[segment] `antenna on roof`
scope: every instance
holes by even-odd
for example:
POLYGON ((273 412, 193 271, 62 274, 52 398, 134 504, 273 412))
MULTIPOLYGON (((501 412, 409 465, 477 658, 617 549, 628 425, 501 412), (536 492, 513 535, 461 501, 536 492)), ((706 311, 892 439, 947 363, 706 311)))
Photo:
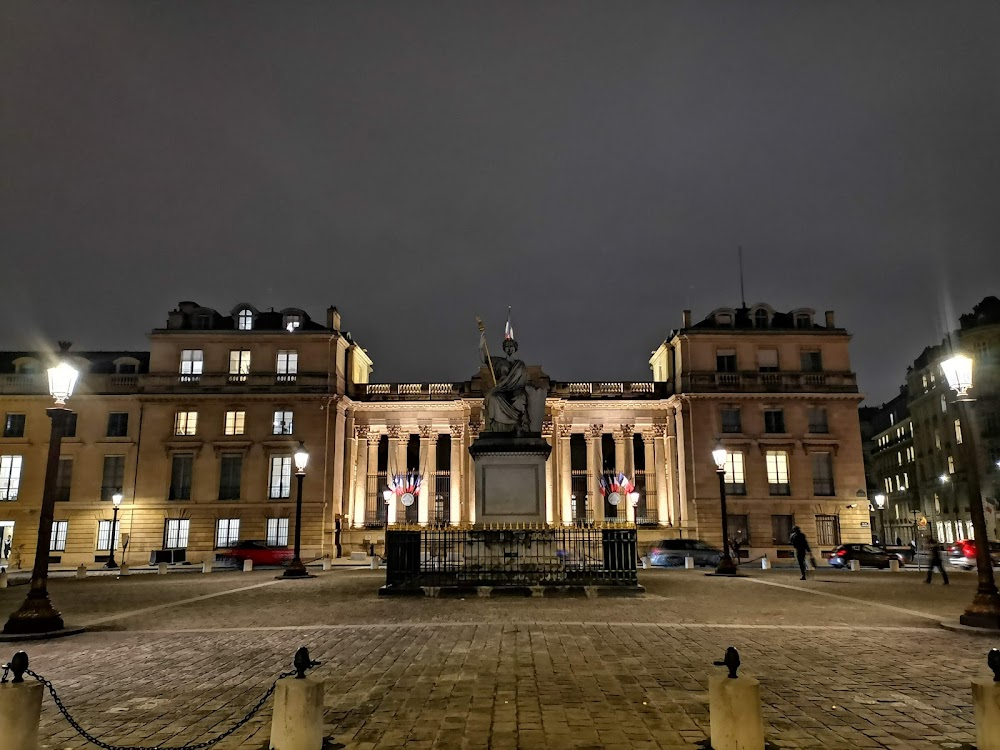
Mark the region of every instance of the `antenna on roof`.
POLYGON ((743 308, 746 308, 744 288, 744 282, 742 246, 738 246, 738 252, 739 274, 740 280, 741 302, 743 308))

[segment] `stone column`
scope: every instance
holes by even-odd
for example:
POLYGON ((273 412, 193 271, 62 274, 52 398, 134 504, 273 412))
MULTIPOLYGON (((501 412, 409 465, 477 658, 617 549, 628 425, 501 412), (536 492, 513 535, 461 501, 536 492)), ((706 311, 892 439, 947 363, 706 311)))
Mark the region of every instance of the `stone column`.
MULTIPOLYGON (((624 429, 613 430, 613 437, 615 449, 615 460, 614 467, 615 473, 621 472, 627 475, 626 464, 626 442, 624 434, 624 429)), ((615 513, 617 520, 621 521, 626 519, 627 507, 629 504, 624 493, 619 493, 621 497, 615 513)))
POLYGON ((562 524, 568 526, 572 524, 572 513, 571 444, 571 425, 560 425, 559 432, 559 449, 558 456, 560 475, 560 494, 562 513, 562 524))
POLYGON ((657 508, 658 525, 666 525, 666 519, 659 517, 659 507, 657 494, 660 483, 656 475, 655 470, 656 463, 654 452, 654 440, 650 431, 643 431, 643 439, 645 462, 644 460, 646 485, 645 500, 647 510, 651 508, 657 508), (654 495, 649 492, 650 484, 654 489, 654 495))
MULTIPOLYGON (((599 479, 602 470, 600 452, 600 446, 603 430, 603 424, 591 424, 588 429, 587 454, 587 462, 589 475, 587 487, 587 507, 592 513, 594 523, 602 523, 604 516, 603 503, 599 488, 599 479)), ((579 509, 580 497, 576 501, 579 509)))
POLYGON ((466 442, 465 456, 468 462, 467 464, 468 468, 466 485, 467 489, 467 516, 470 524, 475 524, 476 520, 476 495, 475 472, 474 462, 467 449, 471 444, 479 435, 484 425, 483 421, 478 419, 471 419, 468 426, 466 442))
POLYGON ((461 524, 462 518, 461 507, 463 467, 464 426, 460 425, 451 425, 451 447, 450 466, 449 503, 450 525, 457 526, 461 524))
MULTIPOLYGON (((555 508, 556 500, 554 468, 555 458, 551 451, 546 462, 546 487, 545 514, 546 524, 551 526, 554 522, 557 515, 558 515, 555 508)), ((551 448, 554 446, 553 432, 554 428, 552 420, 544 420, 542 426, 542 435, 551 448)))
MULTIPOLYGON (((372 455, 372 435, 369 431, 367 426, 356 426, 355 431, 356 452, 357 456, 354 485, 354 528, 363 528, 365 524, 367 493, 367 483, 369 460, 372 455)), ((377 439, 374 445, 374 466, 377 467, 377 439)))
POLYGON ((428 524, 431 514, 429 506, 429 501, 436 498, 436 474, 437 460, 436 456, 437 436, 429 426, 420 426, 420 455, 419 460, 420 464, 419 471, 424 472, 424 480, 421 486, 418 499, 418 523, 424 527, 428 524))
MULTIPOLYGON (((340 519, 341 530, 348 525, 352 512, 350 495, 345 501, 344 489, 346 429, 346 405, 339 399, 336 405, 336 416, 334 422, 331 503, 333 507, 333 515, 329 529, 329 537, 334 542, 327 547, 327 538, 325 534, 321 550, 331 556, 336 556, 336 520, 340 519)), ((324 487, 324 494, 328 490, 324 487)))
MULTIPOLYGON (((388 475, 398 474, 403 475, 407 472, 406 459, 406 453, 409 434, 403 433, 398 425, 390 425, 387 429, 389 440, 387 471, 388 475)), ((388 507, 388 523, 393 524, 397 522, 401 507, 398 498, 394 498, 388 507)))
MULTIPOLYGON (((624 446, 624 467, 622 470, 630 480, 634 482, 635 472, 634 442, 633 438, 634 424, 622 424, 621 429, 624 446)), ((625 520, 629 523, 635 523, 635 508, 627 498, 623 498, 626 507, 625 516, 625 520)))
POLYGON ((686 451, 679 449, 685 445, 684 434, 684 417, 682 408, 678 408, 668 424, 668 430, 666 436, 667 454, 671 476, 671 487, 673 496, 671 502, 674 514, 674 524, 687 529, 689 522, 689 499, 687 489, 686 460, 686 452, 692 455, 698 446, 688 445, 686 451))
POLYGON ((345 519, 344 528, 354 527, 356 503, 356 490, 355 486, 358 456, 357 452, 358 441, 353 416, 349 416, 345 426, 346 431, 344 465, 344 474, 342 481, 345 500, 345 519))
MULTIPOLYGON (((669 502, 667 483, 667 456, 665 450, 664 435, 666 431, 666 425, 658 423, 653 425, 651 430, 654 459, 653 460, 653 471, 655 472, 656 500, 658 524, 664 526, 675 522, 669 502)), ((647 472, 651 469, 647 465, 647 472)))

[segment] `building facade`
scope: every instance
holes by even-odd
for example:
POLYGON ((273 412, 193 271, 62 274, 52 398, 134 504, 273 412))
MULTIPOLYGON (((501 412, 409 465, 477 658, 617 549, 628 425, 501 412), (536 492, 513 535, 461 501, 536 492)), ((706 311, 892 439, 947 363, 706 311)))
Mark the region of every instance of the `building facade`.
POLYGON ((920 529, 937 520, 934 516, 928 518, 923 512, 919 498, 914 430, 908 407, 909 393, 903 386, 899 395, 885 404, 872 411, 870 421, 871 431, 869 442, 871 453, 871 472, 870 493, 874 508, 873 529, 886 544, 907 544, 920 536, 920 529), (880 511, 874 499, 878 493, 886 498, 885 508, 880 511))
MULTIPOLYGON (((303 486, 303 559, 342 555, 381 545, 387 525, 452 526, 475 524, 475 481, 469 446, 483 428, 482 399, 490 377, 484 368, 465 381, 445 383, 371 383, 372 359, 341 327, 340 313, 332 307, 321 324, 299 309, 261 311, 245 303, 225 314, 186 301, 170 312, 166 326, 151 332, 149 353, 80 353, 74 356, 84 375, 68 407, 77 412, 77 436, 65 441, 52 543, 53 563, 95 565, 106 560, 111 540, 133 565, 155 560, 201 562, 240 541, 255 540, 286 547, 294 535, 293 452, 301 441, 311 454, 303 486), (393 476, 422 477, 412 505, 383 497, 393 476), (118 529, 111 529, 111 494, 124 494, 118 529)), ((871 539, 857 406, 861 398, 848 358, 849 335, 828 312, 822 324, 808 308, 785 313, 758 306, 719 309, 693 324, 690 311, 651 356, 652 380, 634 383, 557 381, 533 366, 534 380, 549 386, 542 434, 552 447, 546 478, 546 521, 550 524, 636 524, 643 542, 682 535, 721 544, 718 475, 710 453, 719 440, 731 451, 726 471, 731 535, 741 541, 745 555, 791 556, 788 535, 799 524, 818 549, 871 539), (610 505, 602 494, 601 477, 621 474, 636 486, 638 504, 610 505)), ((6 564, 29 567, 33 558, 49 428, 44 368, 53 356, 19 354, 0 359, 0 405, 7 429, 0 441, 0 526, 13 542, 6 564)))

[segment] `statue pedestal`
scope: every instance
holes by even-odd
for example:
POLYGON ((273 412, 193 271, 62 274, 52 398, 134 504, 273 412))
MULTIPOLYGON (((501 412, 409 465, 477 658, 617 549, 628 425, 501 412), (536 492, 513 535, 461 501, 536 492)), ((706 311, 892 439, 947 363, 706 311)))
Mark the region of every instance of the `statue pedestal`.
POLYGON ((474 461, 476 490, 476 526, 495 524, 515 524, 544 525, 546 521, 546 461, 552 448, 539 434, 495 433, 483 432, 468 449, 474 461))

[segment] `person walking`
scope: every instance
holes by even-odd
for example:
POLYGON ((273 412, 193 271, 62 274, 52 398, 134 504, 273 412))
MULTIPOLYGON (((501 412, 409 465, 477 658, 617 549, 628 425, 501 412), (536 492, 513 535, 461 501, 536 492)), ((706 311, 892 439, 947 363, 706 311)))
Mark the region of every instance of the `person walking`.
MULTIPOLYGON (((789 540, 794 549, 801 574, 801 580, 806 580, 806 554, 812 559, 811 549, 805 535, 798 526, 794 526, 789 540)), ((816 564, 813 560, 813 568, 816 564)))
POLYGON ((935 566, 939 569, 942 575, 944 585, 948 585, 949 581, 948 576, 943 563, 942 554, 942 548, 938 541, 931 537, 928 541, 929 560, 927 576, 924 583, 930 584, 932 580, 932 576, 935 566))

